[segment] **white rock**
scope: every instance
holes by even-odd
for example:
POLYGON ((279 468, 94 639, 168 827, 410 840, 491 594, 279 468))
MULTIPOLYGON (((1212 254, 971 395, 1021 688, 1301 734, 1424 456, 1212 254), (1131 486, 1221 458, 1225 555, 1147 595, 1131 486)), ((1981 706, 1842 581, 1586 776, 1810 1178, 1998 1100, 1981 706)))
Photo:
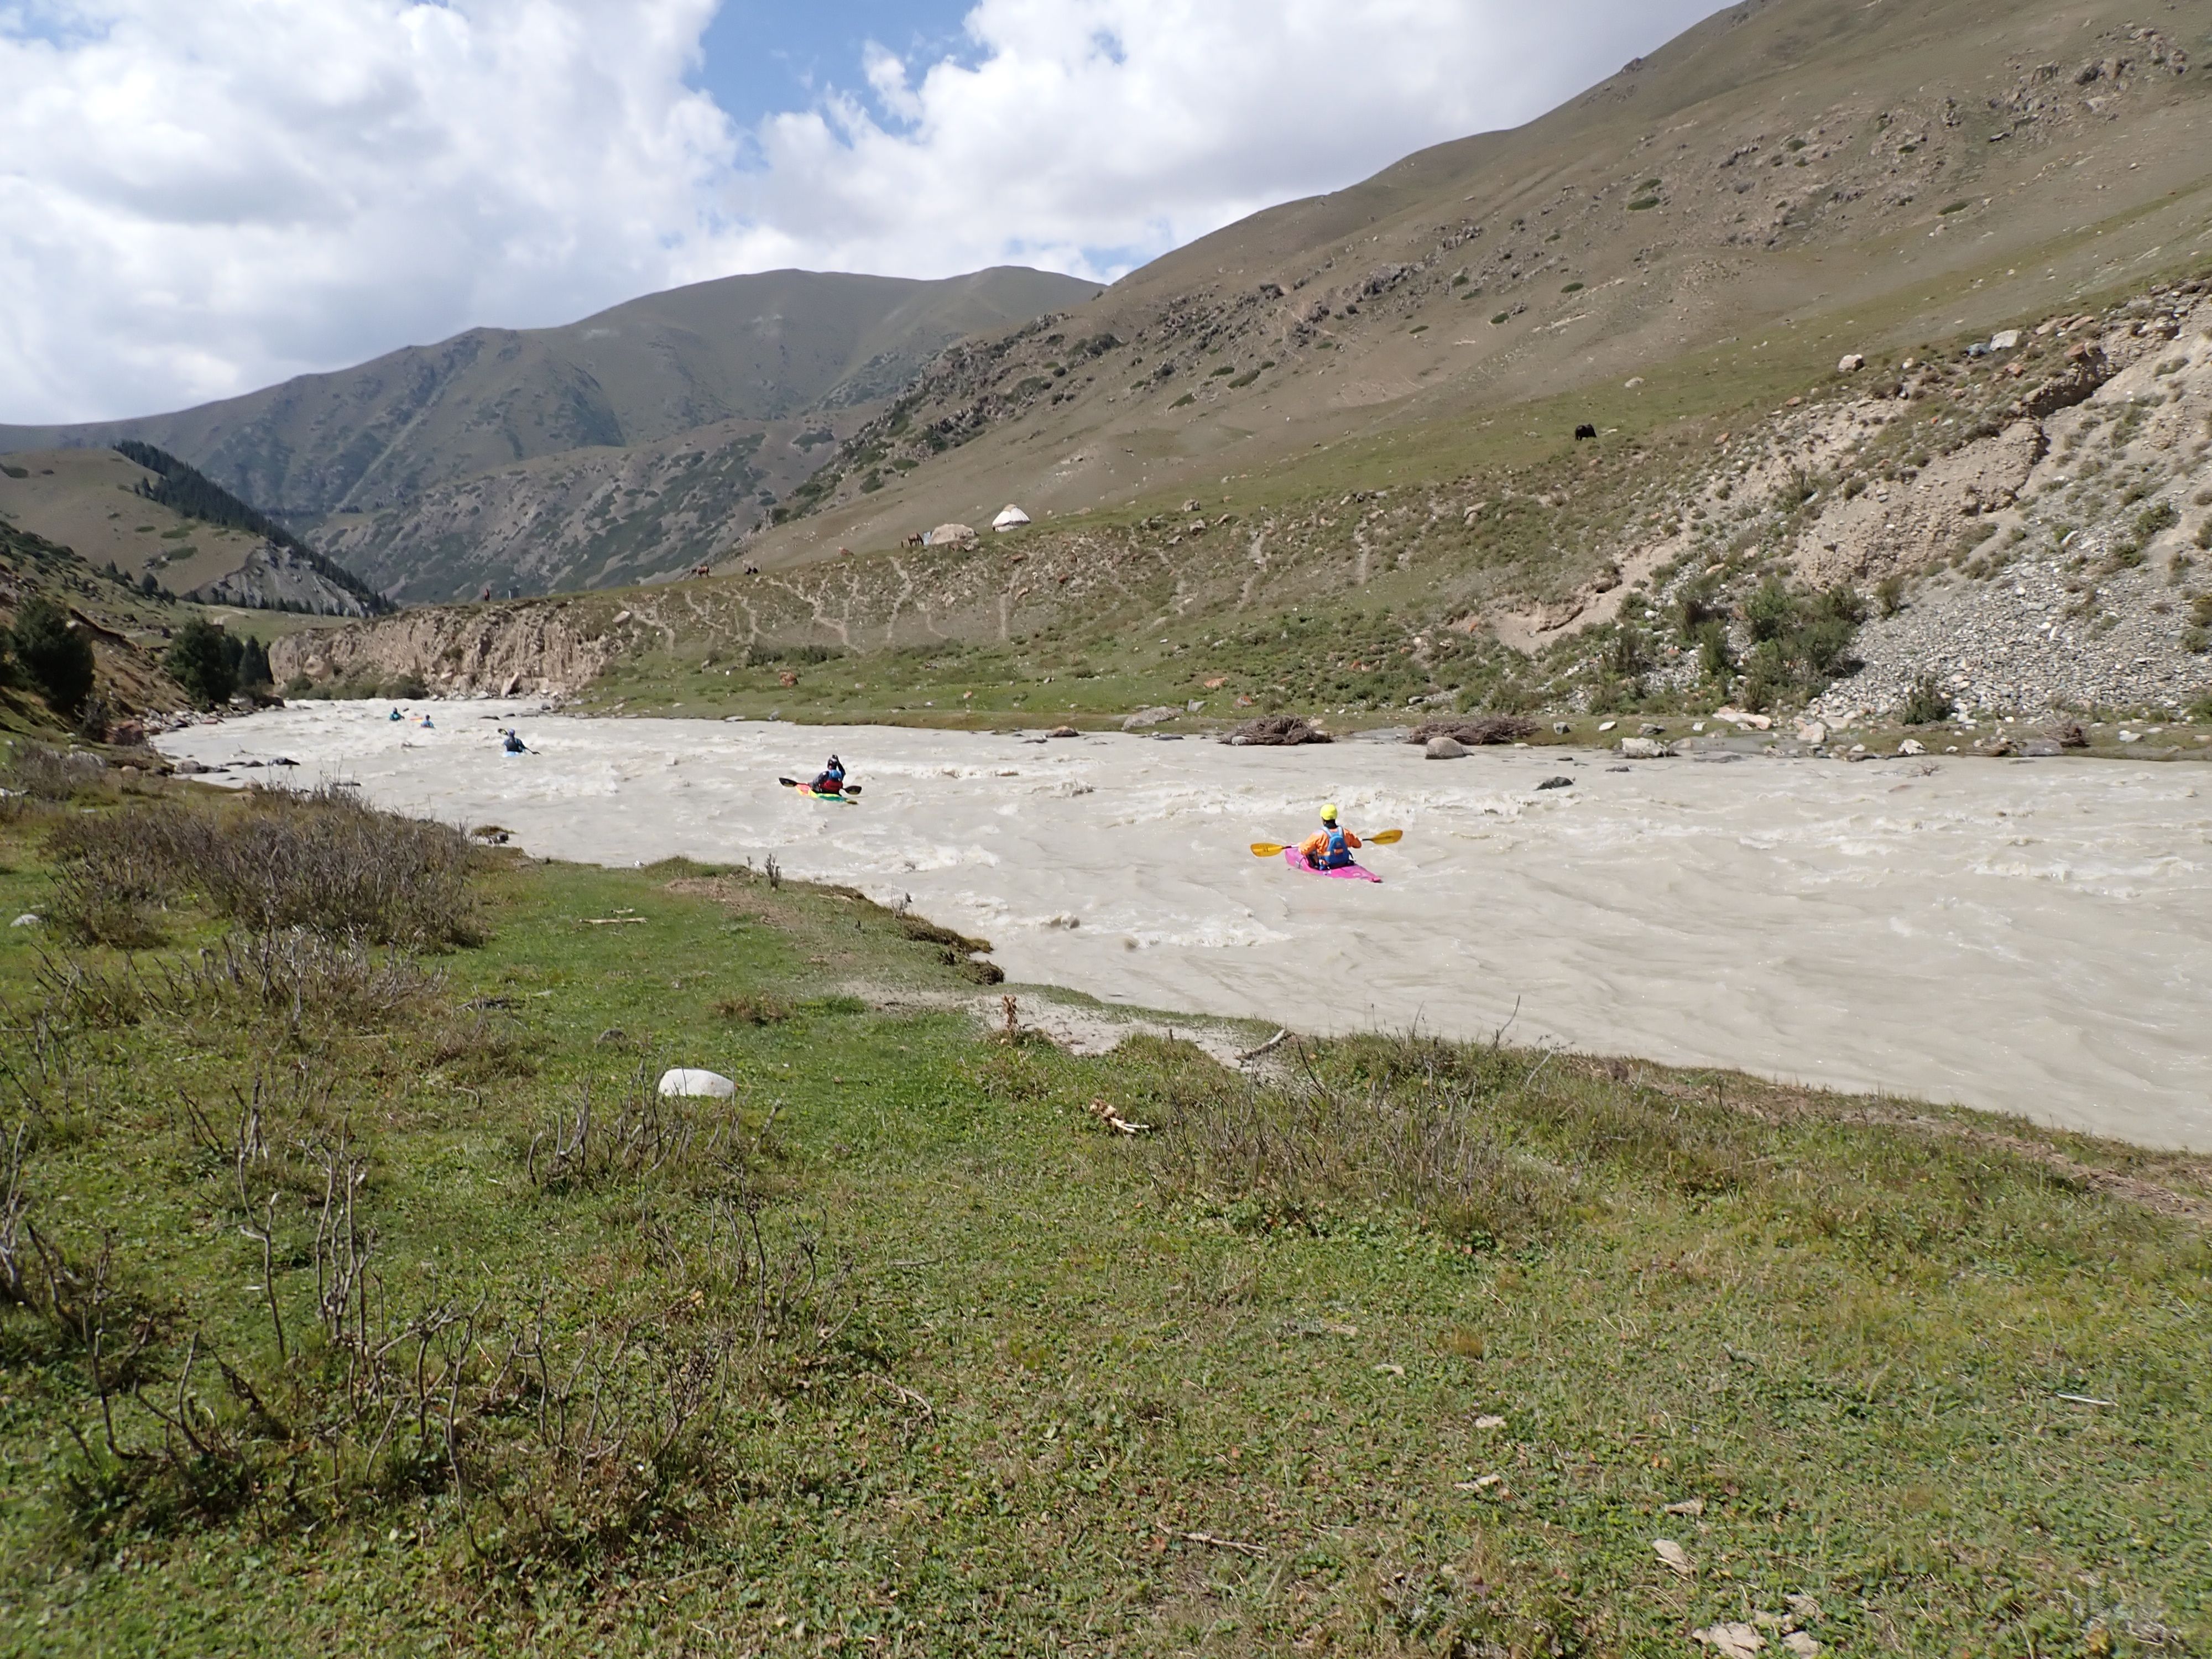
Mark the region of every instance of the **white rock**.
POLYGON ((1601 723, 1597 728, 1600 733, 1608 732, 1615 729, 1618 721, 1609 720, 1601 723))
POLYGON ((1838 361, 1838 374, 1852 374, 1863 369, 1865 364, 1865 359, 1862 354, 1851 353, 1844 356, 1838 361))
POLYGON ((1740 1623, 1725 1623, 1692 1632, 1693 1638, 1712 1648, 1725 1659, 1751 1659, 1765 1647, 1765 1641, 1754 1626, 1740 1623))
POLYGON ((1624 759, 1653 759, 1665 757, 1669 752, 1666 744, 1656 739, 1639 738, 1625 738, 1618 744, 1618 752, 1624 759))
POLYGON ((1632 377, 1625 383, 1625 389, 1632 390, 1639 388, 1645 384, 1644 377, 1640 376, 1632 377))
POLYGON ((2120 743, 2128 744, 2132 744, 2140 740, 2140 734, 2130 731, 2123 730, 2118 733, 2120 743))
POLYGON ((2000 351, 2014 349, 2019 344, 2021 337, 2021 331, 2014 330, 2007 330, 1995 334, 1990 343, 1991 349, 2000 351))
POLYGON ((737 1091, 734 1080, 708 1070, 678 1067, 665 1071, 659 1080, 658 1091, 661 1097, 733 1099, 737 1091))
POLYGON ((1660 1539, 1654 1541, 1653 1547, 1655 1553, 1666 1565, 1679 1575, 1687 1578, 1694 1574, 1694 1568, 1686 1553, 1680 1543, 1669 1539, 1660 1539))
POLYGON ((14 920, 10 926, 16 927, 28 927, 43 925, 44 918, 35 913, 24 913, 14 920))
POLYGON ((1925 745, 1917 739, 1906 738, 1900 743, 1897 750, 1898 755, 1906 757, 1923 756, 1926 752, 1925 745))
POLYGON ((1425 757, 1431 759, 1445 759, 1464 757, 1469 750, 1455 738, 1446 736, 1439 736, 1428 740, 1425 749, 1425 757))
POLYGON ((1795 734, 1799 741, 1809 745, 1816 746, 1825 744, 1828 736, 1828 727, 1818 720, 1800 724, 1795 734))

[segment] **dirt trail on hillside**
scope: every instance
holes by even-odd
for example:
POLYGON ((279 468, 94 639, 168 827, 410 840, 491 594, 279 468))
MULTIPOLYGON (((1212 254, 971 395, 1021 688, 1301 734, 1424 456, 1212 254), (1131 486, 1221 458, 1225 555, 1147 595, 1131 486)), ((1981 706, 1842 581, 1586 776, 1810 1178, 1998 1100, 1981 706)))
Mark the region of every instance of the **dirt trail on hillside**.
POLYGON ((2197 768, 1963 760, 1851 765, 1812 760, 1661 761, 1619 770, 1607 756, 1507 750, 1434 763, 1413 747, 1358 744, 1275 751, 1122 736, 1054 741, 903 730, 535 717, 510 703, 433 704, 435 730, 388 721, 386 705, 315 704, 168 735, 165 750, 206 763, 289 757, 295 770, 234 769, 228 779, 348 777, 385 806, 508 829, 534 854, 621 865, 681 854, 726 863, 774 855, 791 876, 843 882, 989 939, 1014 981, 1065 984, 1115 1002, 1269 1020, 1319 1034, 1378 1026, 1638 1055, 1675 1064, 1718 1064, 1836 1089, 1893 1091, 2161 1146, 2212 1150, 2202 1015, 2212 994, 2212 829, 2197 768), (1319 881, 1245 849, 1301 834, 1326 796, 1358 827, 1404 826, 1405 842, 1367 854, 1382 885, 1319 881), (776 787, 836 749, 866 789, 863 805, 819 805, 776 787), (502 758, 495 731, 518 718, 534 755, 502 758))

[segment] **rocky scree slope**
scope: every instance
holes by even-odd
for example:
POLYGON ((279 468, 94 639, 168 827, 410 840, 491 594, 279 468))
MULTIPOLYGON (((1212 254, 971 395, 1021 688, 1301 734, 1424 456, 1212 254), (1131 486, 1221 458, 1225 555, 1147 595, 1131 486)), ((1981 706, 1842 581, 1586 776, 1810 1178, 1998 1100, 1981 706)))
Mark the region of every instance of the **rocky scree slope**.
POLYGON ((1471 456, 1481 438, 1465 426, 1518 400, 1583 387, 1589 418, 1612 424, 1660 398, 1623 394, 1621 382, 1698 347, 1747 343, 1759 331, 1832 332, 1837 351, 1925 339, 2100 289, 2202 229, 2212 167, 2203 81, 2185 41, 2211 40, 2212 8, 2187 5, 2149 25, 2118 5, 1947 0, 1926 6, 1839 9, 1817 0, 1733 7, 1528 128, 1437 146, 1348 190, 1265 212, 1159 259, 1068 317, 947 351, 893 407, 855 433, 746 556, 769 565, 887 545, 946 520, 980 524, 1009 500, 1042 518, 1194 492, 1249 470, 1293 471, 1317 440, 1449 423, 1471 456))

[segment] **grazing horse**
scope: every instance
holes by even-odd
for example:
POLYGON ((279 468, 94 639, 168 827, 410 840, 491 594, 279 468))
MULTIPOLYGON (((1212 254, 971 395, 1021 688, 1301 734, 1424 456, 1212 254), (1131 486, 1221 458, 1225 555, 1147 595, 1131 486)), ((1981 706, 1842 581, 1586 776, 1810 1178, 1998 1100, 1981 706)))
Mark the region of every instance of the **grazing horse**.
POLYGON ((1597 428, 1592 424, 1584 423, 1577 426, 1574 434, 1576 441, 1595 441, 1598 436, 1597 428))

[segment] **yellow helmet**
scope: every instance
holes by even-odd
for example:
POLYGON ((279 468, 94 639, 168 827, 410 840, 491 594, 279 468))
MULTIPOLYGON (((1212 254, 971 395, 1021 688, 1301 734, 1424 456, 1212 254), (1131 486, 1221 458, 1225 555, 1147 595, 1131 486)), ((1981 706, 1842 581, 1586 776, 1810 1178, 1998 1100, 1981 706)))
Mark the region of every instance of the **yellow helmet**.
POLYGON ((1326 823, 1333 823, 1336 821, 1339 812, 1338 805, 1333 802, 1322 804, 1320 815, 1322 821, 1326 823))

